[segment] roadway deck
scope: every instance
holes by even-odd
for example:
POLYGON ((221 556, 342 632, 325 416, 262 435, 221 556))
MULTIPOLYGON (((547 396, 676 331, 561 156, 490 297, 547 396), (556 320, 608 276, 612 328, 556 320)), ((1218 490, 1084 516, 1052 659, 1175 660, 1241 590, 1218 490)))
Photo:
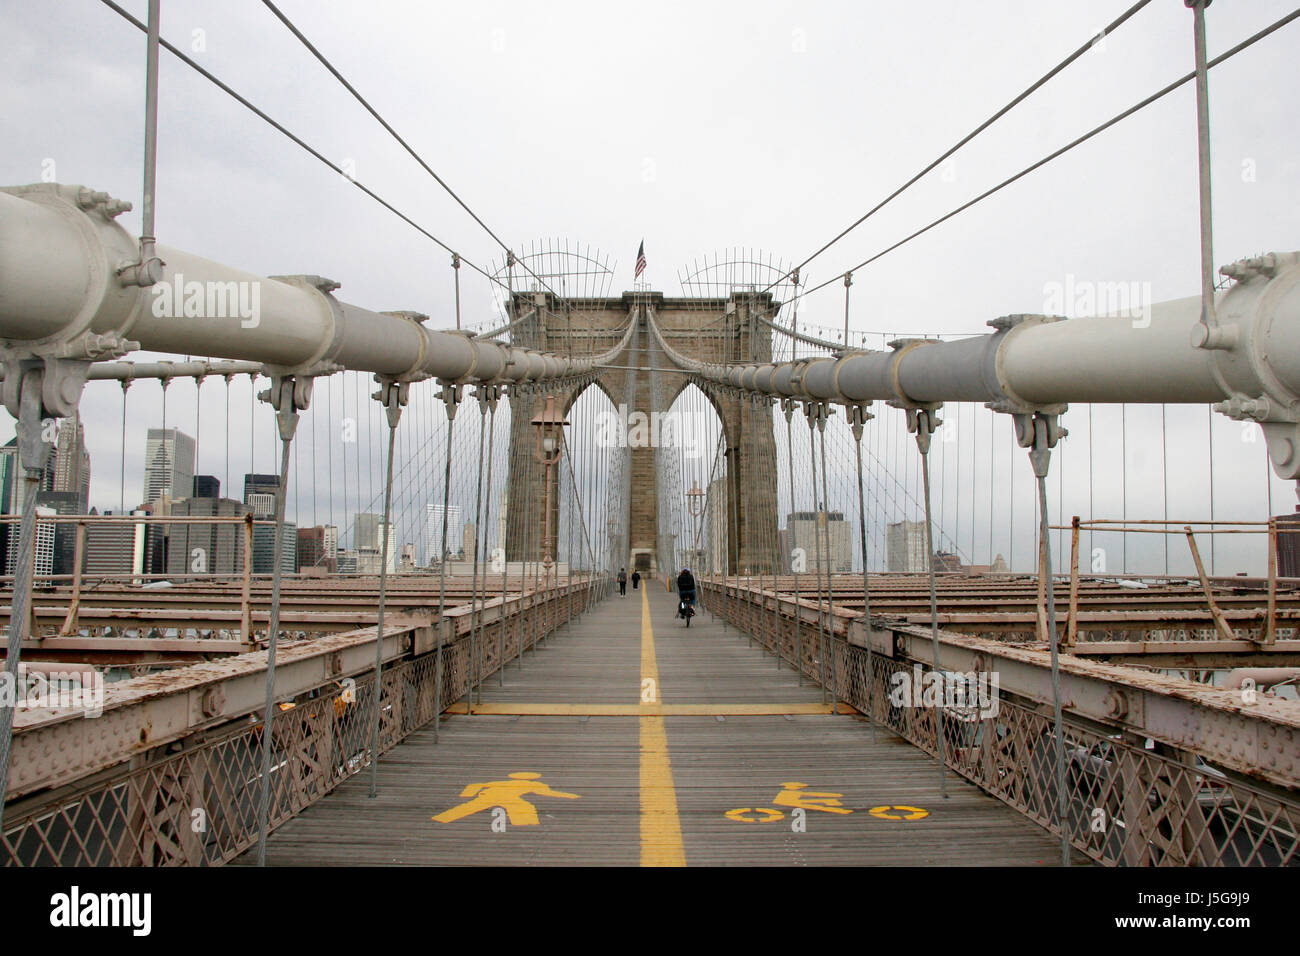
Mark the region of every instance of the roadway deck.
POLYGON ((378 798, 368 799, 368 774, 362 774, 273 833, 267 859, 271 865, 409 864, 812 865, 855 864, 936 865, 1052 865, 1059 862, 1059 844, 1045 832, 951 773, 947 777, 948 799, 941 798, 935 760, 899 738, 880 731, 875 743, 864 717, 830 714, 817 687, 800 686, 796 674, 703 611, 688 630, 674 616, 676 598, 651 581, 649 590, 611 598, 515 664, 484 686, 481 713, 466 714, 463 700, 443 722, 437 745, 430 725, 383 757, 378 771, 378 798), (523 802, 494 790, 475 801, 466 787, 496 781, 527 791, 544 784, 558 794, 520 793, 523 802), (917 819, 891 819, 912 814, 900 806, 929 812, 917 819), (494 802, 513 803, 513 822, 494 802), (517 773, 540 774, 540 779, 508 777, 517 773))

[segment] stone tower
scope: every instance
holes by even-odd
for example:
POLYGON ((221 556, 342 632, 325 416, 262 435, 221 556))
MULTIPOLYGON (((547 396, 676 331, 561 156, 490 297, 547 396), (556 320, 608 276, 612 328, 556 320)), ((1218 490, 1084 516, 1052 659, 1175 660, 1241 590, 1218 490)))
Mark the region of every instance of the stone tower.
MULTIPOLYGON (((773 314, 777 306, 766 293, 736 292, 725 298, 668 298, 655 291, 634 291, 615 297, 559 300, 548 292, 516 292, 509 305, 515 344, 572 357, 601 353, 617 345, 630 317, 637 325, 630 347, 617 361, 621 367, 599 371, 595 384, 629 414, 667 412, 689 380, 658 348, 646 320, 651 312, 669 345, 680 353, 709 363, 771 361, 771 331, 758 317, 773 314)), ((769 407, 726 395, 706 392, 721 420, 727 471, 727 562, 731 572, 771 573, 775 561, 774 540, 777 505, 775 446, 769 407)), ((540 560, 545 492, 544 469, 534 459, 536 440, 531 420, 543 408, 545 394, 512 396, 506 549, 508 560, 540 560)), ((662 567, 654 447, 631 447, 628 532, 613 565, 664 576, 670 569, 662 567)), ((551 389, 558 407, 567 412, 580 392, 551 389)), ((577 435, 566 429, 569 445, 596 441, 597 435, 577 435)), ((558 494, 552 494, 552 529, 558 526, 558 494)))

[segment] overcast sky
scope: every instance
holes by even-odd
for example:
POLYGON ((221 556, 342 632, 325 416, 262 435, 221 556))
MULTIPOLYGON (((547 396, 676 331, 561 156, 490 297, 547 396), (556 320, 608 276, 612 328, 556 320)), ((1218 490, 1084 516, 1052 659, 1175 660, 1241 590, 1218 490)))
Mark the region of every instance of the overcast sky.
MULTIPOLYGON (((1130 2, 731 3, 317 3, 283 0, 282 9, 497 233, 516 248, 541 236, 590 243, 619 263, 613 291, 630 288, 637 245, 644 238, 652 287, 676 295, 678 267, 714 251, 744 246, 793 262, 804 258, 1125 9, 1130 2)), ((1084 146, 855 276, 851 323, 856 331, 979 332, 990 317, 1042 310, 1046 285, 1067 281, 1148 283, 1156 301, 1198 292, 1194 94, 1190 84, 1084 146)), ((161 71, 157 228, 159 241, 261 274, 317 273, 340 281, 340 298, 374 309, 416 309, 444 327, 454 322, 449 256, 164 52, 161 71)), ((137 204, 120 222, 139 233, 145 43, 141 34, 96 0, 53 0, 1 5, 0 184, 37 183, 50 169, 58 182, 86 184, 137 204)), ((386 134, 259 2, 163 0, 163 35, 468 258, 485 266, 502 251, 386 134)), ((1180 0, 1156 0, 1003 120, 805 270, 814 284, 837 274, 1192 69, 1192 16, 1180 0)), ((1292 24, 1211 72, 1216 252, 1218 263, 1266 251, 1300 249, 1300 139, 1291 92, 1300 55, 1300 24, 1292 24)), ((1212 56, 1290 11, 1285 0, 1224 1, 1206 13, 1212 56)), ((120 406, 92 411, 96 503, 117 505, 120 406)), ((1229 470, 1247 447, 1248 496, 1263 514, 1262 443, 1241 443, 1234 424, 1221 421, 1230 441, 1218 467, 1229 470)), ((807 299, 800 319, 836 329, 844 311, 839 283, 807 299)), ((490 286, 462 271, 466 323, 492 321, 490 286)), ((146 421, 157 423, 156 401, 142 399, 128 421, 128 467, 146 421)), ((172 388, 172 416, 194 417, 193 388, 172 388)), ((231 414, 248 419, 247 389, 236 389, 231 414)), ((223 401, 215 384, 205 387, 204 416, 223 401)), ((1290 490, 1277 481, 1274 496, 1289 510, 1290 490)), ((143 20, 144 0, 127 0, 124 7, 143 20)))

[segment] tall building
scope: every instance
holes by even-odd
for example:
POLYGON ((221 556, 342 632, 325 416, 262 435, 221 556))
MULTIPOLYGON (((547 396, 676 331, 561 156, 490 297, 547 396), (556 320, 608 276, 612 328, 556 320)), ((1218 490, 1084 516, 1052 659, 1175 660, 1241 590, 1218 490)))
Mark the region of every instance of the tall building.
POLYGON ((85 444, 84 427, 77 416, 62 419, 59 425, 54 460, 53 491, 63 493, 75 493, 78 506, 74 513, 86 515, 89 505, 90 470, 90 457, 85 444))
MULTIPOLYGON (((39 520, 40 517, 52 516, 56 514, 54 509, 37 504, 34 511, 38 518, 36 523, 33 550, 33 571, 36 576, 46 576, 55 573, 55 559, 56 525, 52 522, 39 520)), ((11 548, 6 552, 5 574, 12 576, 15 572, 17 548, 11 548)), ((16 525, 13 538, 17 538, 16 525)))
POLYGON ((412 543, 406 543, 401 546, 400 555, 398 566, 398 572, 407 573, 413 572, 416 568, 417 564, 416 546, 412 543))
MULTIPOLYGON (((269 575, 273 573, 275 564, 274 555, 275 526, 271 524, 255 524, 253 530, 253 574, 269 575)), ((297 527, 295 523, 286 521, 283 525, 283 535, 280 554, 280 569, 282 573, 294 573, 297 568, 297 527)))
MULTIPOLYGON (((19 465, 18 445, 16 437, 0 448, 0 513, 11 515, 21 515, 27 484, 19 465)), ((18 533, 18 524, 14 522, 0 525, 0 554, 7 569, 13 565, 8 558, 8 544, 11 537, 16 542, 18 533)), ((54 455, 47 457, 45 469, 37 487, 39 504, 39 495, 53 490, 54 472, 54 455)))
MULTIPOLYGON (((88 524, 86 531, 84 574, 91 575, 139 574, 143 569, 145 542, 145 525, 141 522, 123 522, 88 524)), ((106 511, 104 516, 111 516, 116 512, 106 511)), ((144 516, 144 510, 131 513, 144 516)))
MULTIPOLYGON (((431 565, 442 558, 443 505, 439 504, 426 504, 425 554, 427 564, 431 565)), ((451 505, 447 508, 446 541, 448 549, 452 554, 462 541, 461 518, 461 508, 457 505, 451 505)))
MULTIPOLYGON (((380 556, 384 533, 384 523, 381 515, 370 513, 359 513, 354 516, 354 549, 356 553, 356 571, 361 574, 379 574, 381 565, 380 556)), ((397 543, 395 530, 390 527, 388 532, 387 567, 388 572, 395 572, 396 568, 397 543)))
MULTIPOLYGON (((243 571, 243 525, 226 522, 213 524, 181 523, 170 525, 166 570, 167 575, 213 574, 218 575, 236 575, 243 571)), ((172 516, 199 517, 239 517, 247 510, 242 503, 229 499, 196 497, 171 503, 172 516)), ((256 571, 256 548, 258 527, 254 528, 254 558, 256 571)))
POLYGON ((220 481, 215 476, 205 475, 195 475, 194 484, 193 498, 220 498, 220 481))
MULTIPOLYGON (((53 573, 60 575, 74 573, 76 553, 76 525, 71 523, 53 523, 54 543, 53 573)), ((63 515, 79 515, 84 513, 81 491, 44 491, 37 496, 38 506, 44 507, 54 514, 63 515)))
POLYGON ((477 549, 476 536, 476 525, 472 522, 468 522, 464 525, 462 547, 463 559, 467 561, 473 561, 475 557, 475 553, 477 549))
POLYGON ((326 573, 334 573, 336 569, 336 529, 332 526, 316 526, 297 529, 298 546, 297 561, 300 572, 309 568, 317 568, 326 573))
POLYGON ((256 518, 273 517, 275 512, 275 500, 279 486, 278 476, 274 474, 244 474, 244 503, 249 506, 256 518))
POLYGON ((852 571, 852 535, 851 528, 841 512, 828 512, 819 510, 815 512, 796 512, 788 515, 786 524, 787 536, 784 559, 785 567, 790 568, 791 553, 795 547, 803 549, 806 571, 811 574, 821 573, 824 567, 829 567, 829 573, 847 573, 852 571), (829 548, 829 565, 825 565, 825 556, 829 548))
POLYGON ((356 513, 353 519, 353 549, 363 548, 378 551, 381 543, 380 533, 381 515, 372 513, 356 513))
POLYGON ((192 497, 194 489, 195 445, 194 439, 175 428, 149 428, 147 434, 145 468, 145 504, 152 503, 163 498, 178 499, 192 497))
POLYGON ((892 573, 905 573, 924 572, 928 570, 926 540, 926 528, 923 522, 907 520, 888 524, 887 529, 887 561, 888 571, 892 573))

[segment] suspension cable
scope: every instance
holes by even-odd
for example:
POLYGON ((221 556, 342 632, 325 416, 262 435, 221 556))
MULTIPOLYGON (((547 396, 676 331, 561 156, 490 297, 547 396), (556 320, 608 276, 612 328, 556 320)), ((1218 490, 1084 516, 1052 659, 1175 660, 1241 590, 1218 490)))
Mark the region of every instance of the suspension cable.
MULTIPOLYGON (((265 122, 336 173, 348 180, 365 194, 449 253, 455 254, 455 250, 378 194, 345 171, 303 140, 166 40, 160 39, 161 46, 265 122)), ((147 27, 112 0, 100 0, 104 4, 142 32, 147 32, 147 27)), ((490 281, 500 285, 505 285, 500 280, 462 255, 461 260, 490 281)))
MULTIPOLYGON (((1018 95, 884 199, 787 273, 763 291, 770 291, 773 287, 804 268, 815 259, 887 205, 998 120, 1026 99, 1091 49, 1097 41, 1115 30, 1148 4, 1151 0, 1140 0, 1136 3, 1018 95)), ((847 278, 855 269, 844 274, 847 278)))
MULTIPOLYGON (((855 272, 879 259, 1061 156, 1132 115, 1154 103, 1196 77, 1197 73, 1193 70, 1108 120, 1061 147, 901 240, 846 270, 855 272)), ((1206 68, 1211 68, 1221 64, 1299 17, 1300 7, 1210 61, 1206 68)), ((804 297, 841 280, 842 273, 804 291, 804 297)))

